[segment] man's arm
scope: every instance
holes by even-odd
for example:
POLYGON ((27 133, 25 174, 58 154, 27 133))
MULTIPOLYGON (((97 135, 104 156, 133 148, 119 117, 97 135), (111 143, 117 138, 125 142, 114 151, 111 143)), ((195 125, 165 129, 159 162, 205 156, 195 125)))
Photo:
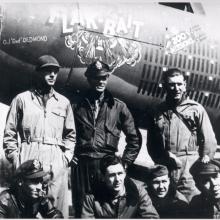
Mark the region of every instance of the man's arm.
POLYGON ((155 219, 159 218, 159 216, 156 210, 153 205, 151 200, 147 192, 144 188, 139 186, 140 200, 139 199, 138 210, 138 216, 136 217, 144 218, 155 219))
POLYGON ((5 154, 6 158, 15 166, 17 162, 18 152, 18 134, 19 124, 22 117, 22 102, 21 100, 18 96, 14 98, 9 109, 8 115, 7 116, 5 128, 4 132, 3 143, 3 147, 5 154))
POLYGON ((208 115, 204 108, 201 105, 199 110, 200 110, 199 114, 197 118, 198 134, 198 135, 199 155, 202 160, 206 157, 207 157, 208 155, 209 159, 213 159, 215 153, 217 148, 217 143, 213 129, 208 115))
POLYGON ((69 164, 71 162, 72 158, 73 158, 76 141, 75 123, 72 109, 70 103, 69 103, 67 107, 67 112, 65 121, 63 134, 63 138, 65 145, 65 156, 67 159, 69 164))
POLYGON ((147 139, 146 146, 147 144, 147 149, 150 156, 154 162, 154 163, 163 164, 164 164, 167 158, 168 158, 168 154, 166 154, 165 149, 163 138, 163 137, 160 130, 156 126, 155 122, 154 121, 154 114, 151 112, 150 112, 147 119, 148 119, 147 139))
POLYGON ((95 218, 93 207, 94 207, 93 200, 94 199, 93 195, 86 195, 83 203, 81 218, 95 218))
POLYGON ((45 197, 43 197, 40 203, 39 210, 39 211, 42 216, 42 217, 47 218, 64 218, 62 212, 55 208, 49 198, 45 197))
POLYGON ((123 104, 122 109, 121 116, 122 126, 122 130, 124 133, 126 137, 126 142, 127 144, 123 153, 123 161, 128 164, 129 164, 133 163, 137 156, 141 148, 141 135, 139 131, 135 125, 133 117, 125 104, 123 104))

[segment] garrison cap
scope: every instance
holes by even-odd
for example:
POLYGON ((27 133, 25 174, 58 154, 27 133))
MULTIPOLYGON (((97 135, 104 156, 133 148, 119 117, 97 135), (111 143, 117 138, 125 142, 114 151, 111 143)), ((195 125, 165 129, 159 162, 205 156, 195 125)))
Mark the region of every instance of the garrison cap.
POLYGON ((41 162, 36 159, 32 160, 29 160, 23 163, 19 166, 15 172, 15 176, 24 179, 31 179, 42 178, 47 175, 47 173, 43 171, 43 168, 41 162))
POLYGON ((36 71, 40 71, 42 69, 46 67, 53 67, 60 68, 60 66, 58 62, 53 56, 49 55, 45 55, 41 56, 38 58, 36 67, 36 71))
POLYGON ((164 176, 164 175, 168 175, 168 170, 166 166, 160 165, 159 164, 154 166, 150 169, 150 178, 153 179, 157 177, 164 176))
POLYGON ((99 60, 96 60, 96 61, 90 64, 87 69, 85 73, 85 76, 91 78, 102 76, 106 76, 109 75, 112 70, 107 64, 99 60))
POLYGON ((220 162, 216 160, 211 160, 207 163, 204 163, 198 160, 191 166, 190 171, 191 175, 195 177, 196 176, 207 175, 211 175, 216 174, 220 172, 220 162))

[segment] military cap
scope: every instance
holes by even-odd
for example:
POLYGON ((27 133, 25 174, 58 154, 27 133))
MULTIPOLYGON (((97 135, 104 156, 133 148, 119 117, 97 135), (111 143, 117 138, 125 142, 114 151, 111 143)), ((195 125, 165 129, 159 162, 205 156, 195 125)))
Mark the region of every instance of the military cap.
POLYGON ((216 160, 211 160, 207 163, 204 163, 199 160, 198 160, 191 166, 190 171, 190 172, 192 176, 209 175, 216 174, 220 172, 220 162, 216 160))
POLYGON ((34 160, 29 160, 23 163, 19 166, 15 172, 15 176, 24 179, 31 179, 42 178, 47 175, 47 173, 43 171, 43 168, 41 162, 36 159, 32 159, 34 160))
POLYGON ((153 179, 157 177, 164 176, 164 175, 168 175, 168 170, 166 166, 160 165, 159 164, 154 166, 150 169, 150 178, 153 179))
POLYGON ((102 76, 108 76, 112 69, 108 65, 103 62, 99 60, 96 60, 96 61, 90 64, 87 69, 85 73, 85 76, 91 78, 102 76))
POLYGON ((58 62, 53 56, 49 55, 42 55, 44 56, 40 56, 37 61, 36 68, 37 71, 41 70, 42 68, 49 67, 53 67, 60 68, 60 66, 58 62))

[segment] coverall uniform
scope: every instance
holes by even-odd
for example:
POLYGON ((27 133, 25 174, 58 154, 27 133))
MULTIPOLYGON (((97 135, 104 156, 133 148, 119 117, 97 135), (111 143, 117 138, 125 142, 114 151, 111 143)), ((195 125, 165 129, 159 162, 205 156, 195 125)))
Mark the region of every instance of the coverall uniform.
POLYGON ((54 204, 63 214, 65 218, 68 218, 68 165, 71 160, 72 159, 75 145, 75 124, 72 109, 69 100, 54 90, 53 91, 48 100, 46 106, 43 105, 42 99, 38 92, 34 89, 17 95, 12 102, 8 115, 4 135, 4 141, 3 145, 6 157, 13 165, 15 169, 22 163, 30 159, 37 159, 42 163, 44 170, 50 172, 51 178, 48 194, 51 194, 54 198, 54 204), (18 143, 18 133, 21 140, 21 144, 18 143))

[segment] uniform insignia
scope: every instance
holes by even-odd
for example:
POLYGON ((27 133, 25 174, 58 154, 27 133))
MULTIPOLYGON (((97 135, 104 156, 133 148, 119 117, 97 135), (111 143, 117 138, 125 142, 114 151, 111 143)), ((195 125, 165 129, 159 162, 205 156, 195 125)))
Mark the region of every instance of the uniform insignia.
POLYGON ((100 70, 102 69, 102 65, 98 60, 96 63, 96 68, 100 70))
POLYGON ((33 163, 34 168, 36 169, 40 169, 41 165, 39 161, 38 160, 34 160, 33 163))

